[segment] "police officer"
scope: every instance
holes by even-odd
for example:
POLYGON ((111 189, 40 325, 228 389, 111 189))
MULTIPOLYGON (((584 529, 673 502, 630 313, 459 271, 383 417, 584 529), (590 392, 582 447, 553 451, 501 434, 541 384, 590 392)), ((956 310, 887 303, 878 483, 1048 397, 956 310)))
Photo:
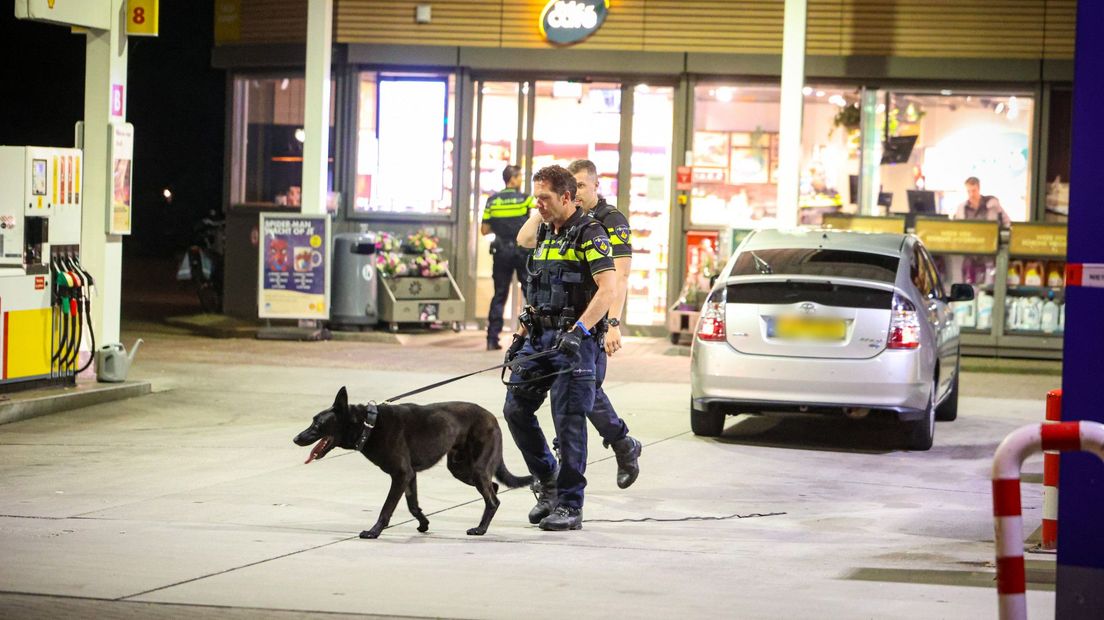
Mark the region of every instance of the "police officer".
POLYGON ((595 365, 599 332, 616 290, 616 276, 611 243, 600 224, 575 205, 576 183, 571 173, 557 165, 541 169, 533 178, 537 208, 543 223, 537 232, 537 244, 529 259, 528 300, 521 334, 516 335, 506 355, 507 360, 553 350, 548 356, 527 360, 513 369, 503 411, 508 427, 532 474, 540 482, 538 504, 529 512, 529 520, 544 530, 572 530, 581 528, 587 453, 586 414, 593 408, 595 392, 595 365), (550 389, 552 404, 552 416, 561 452, 559 464, 551 452, 535 414, 550 389))
MULTIPOLYGON (((602 387, 606 371, 607 355, 611 356, 621 349, 620 316, 626 298, 632 251, 631 244, 631 229, 624 215, 597 193, 597 173, 595 165, 590 160, 576 160, 567 167, 577 182, 577 203, 602 224, 610 240, 617 274, 615 296, 608 315, 608 330, 604 337, 604 347, 598 347, 596 353, 596 391, 595 404, 588 417, 603 439, 603 444, 613 449, 618 466, 617 485, 623 489, 634 483, 639 474, 638 459, 642 450, 641 443, 629 435, 628 427, 616 412, 602 387)), ((536 226, 535 218, 528 221, 519 234, 519 244, 526 247, 534 245, 536 226)))
POLYGON ((520 229, 528 219, 533 199, 519 191, 522 182, 521 169, 517 166, 509 165, 502 171, 505 189, 489 198, 482 217, 481 231, 483 235, 494 234, 496 239, 492 243, 494 292, 488 313, 487 350, 500 350, 499 337, 503 327, 503 310, 514 274, 523 285, 526 278, 525 268, 526 252, 516 246, 516 238, 520 229))

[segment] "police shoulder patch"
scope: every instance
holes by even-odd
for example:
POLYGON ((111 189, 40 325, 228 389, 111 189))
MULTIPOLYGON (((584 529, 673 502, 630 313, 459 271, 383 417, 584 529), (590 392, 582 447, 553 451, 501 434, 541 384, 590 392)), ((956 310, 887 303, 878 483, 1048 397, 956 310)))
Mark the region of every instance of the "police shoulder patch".
POLYGON ((592 241, 594 249, 603 256, 609 256, 612 249, 610 241, 605 235, 599 235, 594 237, 592 241))
POLYGON ((627 243, 631 235, 631 231, 629 227, 624 225, 620 225, 614 228, 614 233, 623 243, 627 243))

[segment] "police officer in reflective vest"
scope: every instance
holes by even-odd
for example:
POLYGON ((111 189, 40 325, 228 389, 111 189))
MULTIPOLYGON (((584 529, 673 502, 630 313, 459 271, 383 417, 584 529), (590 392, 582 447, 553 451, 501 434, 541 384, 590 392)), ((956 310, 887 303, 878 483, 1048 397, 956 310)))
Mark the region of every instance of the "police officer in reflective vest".
POLYGON ((612 256, 612 244, 599 223, 575 205, 576 181, 569 171, 559 166, 548 166, 534 176, 534 193, 542 223, 538 231, 538 242, 529 259, 528 305, 522 319, 522 333, 516 335, 506 355, 507 359, 553 350, 552 354, 524 362, 512 371, 504 409, 505 420, 528 468, 541 485, 538 503, 529 513, 529 520, 544 530, 572 530, 581 528, 587 454, 586 414, 593 408, 595 393, 595 361, 605 317, 616 291, 616 273, 612 256), (560 462, 553 456, 535 414, 551 390, 552 416, 561 453, 560 462))
POLYGON ((533 202, 532 198, 519 191, 522 179, 521 170, 518 166, 508 165, 502 173, 506 188, 489 198, 483 213, 481 231, 483 235, 494 233, 495 238, 491 245, 493 268, 494 293, 488 313, 487 350, 501 349, 499 337, 503 327, 503 310, 514 274, 524 286, 526 279, 525 265, 527 252, 516 245, 517 234, 529 217, 529 212, 533 202))
MULTIPOLYGON (((606 372, 607 355, 611 356, 621 349, 620 316, 626 297, 632 251, 631 244, 631 231, 624 215, 597 193, 597 169, 590 160, 576 160, 567 167, 577 182, 577 203, 602 224, 610 240, 617 274, 615 297, 608 314, 608 330, 604 337, 604 346, 597 347, 595 364, 596 372, 596 394, 594 407, 588 414, 588 418, 602 437, 604 445, 613 449, 618 466, 617 485, 623 489, 634 483, 639 474, 638 459, 642 450, 641 442, 629 435, 628 427, 615 411, 602 386, 606 372)), ((527 247, 534 244, 537 225, 534 217, 519 232, 518 244, 527 247)))

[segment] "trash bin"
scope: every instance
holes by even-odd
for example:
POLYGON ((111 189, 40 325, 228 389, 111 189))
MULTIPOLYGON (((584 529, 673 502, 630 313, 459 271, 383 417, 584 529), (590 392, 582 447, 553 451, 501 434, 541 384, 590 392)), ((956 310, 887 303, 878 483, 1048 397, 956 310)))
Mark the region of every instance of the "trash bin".
POLYGON ((342 233, 334 235, 333 240, 331 323, 332 328, 373 326, 379 321, 379 315, 377 273, 375 261, 375 236, 369 233, 342 233))

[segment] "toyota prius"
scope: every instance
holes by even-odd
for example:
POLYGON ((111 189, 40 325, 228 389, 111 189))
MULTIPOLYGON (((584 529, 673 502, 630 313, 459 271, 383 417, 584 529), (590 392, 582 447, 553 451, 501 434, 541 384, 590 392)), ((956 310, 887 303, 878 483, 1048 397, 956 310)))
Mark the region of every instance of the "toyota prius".
POLYGON ((715 436, 722 433, 726 415, 792 412, 863 417, 873 411, 890 412, 903 424, 906 448, 927 451, 932 445, 936 420, 956 419, 959 378, 959 331, 949 304, 974 299, 972 286, 955 283, 948 292, 927 250, 915 235, 803 229, 756 231, 743 241, 723 269, 703 306, 691 351, 691 428, 696 435, 715 436))

